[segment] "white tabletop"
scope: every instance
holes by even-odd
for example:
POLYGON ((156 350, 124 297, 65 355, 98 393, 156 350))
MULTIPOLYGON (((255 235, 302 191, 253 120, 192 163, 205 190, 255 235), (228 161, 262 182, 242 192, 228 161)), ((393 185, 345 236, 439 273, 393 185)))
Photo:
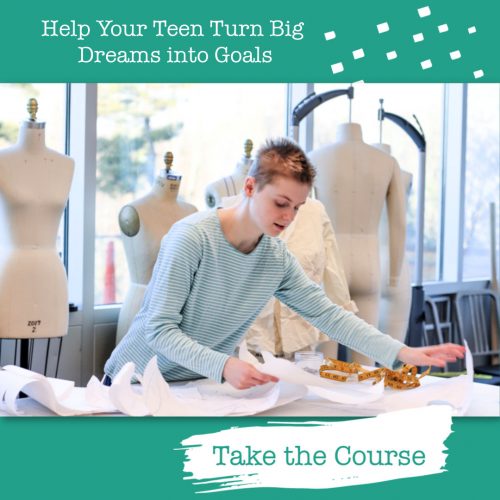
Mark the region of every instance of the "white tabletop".
MULTIPOLYGON (((299 400, 260 413, 254 416, 273 417, 342 417, 365 416, 373 416, 382 412, 374 409, 366 410, 362 408, 338 404, 313 396, 308 396, 299 400)), ((471 403, 465 416, 471 416, 500 417, 500 387, 484 384, 474 383, 471 403)), ((30 398, 25 398, 17 400, 17 408, 26 416, 55 416, 55 414, 30 398)), ((0 402, 0 416, 8 416, 4 408, 4 403, 0 402)), ((107 414, 111 416, 124 416, 120 414, 107 414)), ((95 416, 105 416, 101 414, 95 416)))

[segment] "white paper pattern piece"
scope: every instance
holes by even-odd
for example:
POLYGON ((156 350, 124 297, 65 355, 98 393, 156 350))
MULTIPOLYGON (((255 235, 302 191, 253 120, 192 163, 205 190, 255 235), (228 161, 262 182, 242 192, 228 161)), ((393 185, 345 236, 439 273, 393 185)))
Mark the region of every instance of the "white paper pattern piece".
POLYGON ((343 72, 344 70, 343 64, 340 62, 331 65, 332 73, 335 74, 343 72))
POLYGON ((388 413, 376 417, 342 422, 299 422, 295 424, 272 422, 262 426, 246 427, 235 427, 209 434, 194 435, 181 442, 185 456, 184 467, 185 479, 194 481, 200 493, 217 492, 236 489, 262 487, 320 489, 358 485, 442 473, 446 464, 445 441, 451 433, 452 420, 450 408, 443 405, 388 413), (403 466, 388 460, 384 450, 411 450, 413 458, 417 452, 420 459, 403 466), (274 459, 266 464, 262 463, 263 450, 274 452, 274 459), (303 462, 318 452, 323 452, 322 460, 313 462, 310 458, 306 467, 303 462), (252 450, 260 450, 257 462, 248 458, 252 450), (242 465, 240 460, 230 461, 239 454, 246 463, 242 465), (373 452, 374 464, 370 463, 369 451, 373 452), (386 465, 377 465, 381 461, 386 465))
POLYGON ((419 34, 414 34, 413 37, 414 42, 416 43, 420 42, 424 40, 424 36, 423 33, 417 33, 419 34))
POLYGON ((476 79, 482 78, 484 75, 484 71, 482 70, 475 70, 473 74, 476 79))
POLYGON ((388 23, 386 22, 384 22, 377 25, 377 29, 380 34, 387 32, 388 32, 390 28, 388 23))
POLYGON ((427 60, 422 61, 421 64, 422 69, 424 70, 428 69, 432 67, 432 63, 431 59, 427 59, 427 60))
POLYGON ((353 58, 355 59, 359 59, 364 57, 365 55, 364 50, 361 48, 354 51, 353 52, 353 58))
POLYGON ((332 31, 324 33, 325 40, 328 41, 329 41, 336 38, 336 34, 335 31, 332 31))
POLYGON ((461 58, 461 54, 459 50, 454 51, 450 52, 450 57, 453 61, 454 60, 461 58))
POLYGON ((240 347, 240 359, 255 365, 260 371, 277 376, 281 381, 277 384, 267 384, 244 390, 236 390, 227 383, 221 384, 206 380, 192 382, 185 385, 168 385, 158 369, 156 357, 152 358, 141 377, 134 373, 135 369, 133 363, 126 364, 115 377, 111 387, 104 386, 93 376, 85 388, 75 388, 72 381, 53 379, 16 367, 8 366, 0 371, 0 399, 10 414, 17 415, 16 398, 21 391, 56 414, 63 416, 119 412, 132 416, 234 416, 258 414, 303 398, 308 394, 330 401, 334 410, 336 404, 356 415, 371 414, 432 405, 449 405, 455 415, 463 415, 467 411, 472 394, 473 378, 472 357, 467 347, 466 356, 467 375, 462 375, 449 380, 432 377, 422 378, 421 387, 408 391, 399 391, 384 387, 383 381, 374 385, 369 381, 344 383, 325 379, 306 372, 287 360, 274 358, 270 353, 263 353, 264 363, 260 363, 247 349, 244 342, 240 347), (141 379, 141 385, 132 383, 133 378, 141 379))
POLYGON ((16 405, 16 399, 21 391, 56 414, 63 416, 83 415, 95 413, 110 412, 117 411, 110 404, 95 406, 88 403, 85 396, 86 388, 74 388, 74 382, 65 380, 50 378, 16 366, 5 366, 0 372, 0 400, 5 401, 7 411, 13 415, 19 415, 16 405))
POLYGON ((468 32, 469 34, 473 34, 477 32, 475 31, 477 31, 475 26, 472 26, 468 28, 468 32))
POLYGON ((443 25, 439 25, 438 28, 439 33, 444 33, 448 31, 449 29, 448 25, 446 24, 441 24, 443 25))
POLYGON ((429 6, 426 6, 418 9, 418 14, 421 18, 429 16, 431 13, 431 11, 429 6))
POLYGON ((387 59, 390 60, 396 59, 398 56, 396 51, 394 49, 393 51, 387 52, 386 55, 387 59))

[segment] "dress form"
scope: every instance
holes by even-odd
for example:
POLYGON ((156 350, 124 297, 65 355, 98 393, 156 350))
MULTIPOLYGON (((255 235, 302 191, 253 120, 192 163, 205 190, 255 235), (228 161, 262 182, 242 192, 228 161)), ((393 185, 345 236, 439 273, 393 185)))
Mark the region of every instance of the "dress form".
MULTIPOLYGON (((333 225, 337 239, 351 296, 359 309, 358 316, 374 326, 378 326, 381 283, 378 230, 384 204, 387 204, 390 262, 389 281, 392 286, 396 285, 400 278, 405 246, 405 220, 403 188, 398 164, 393 157, 363 142, 360 124, 351 123, 339 125, 336 142, 309 153, 309 157, 317 169, 317 177, 316 186, 318 199, 323 202, 333 225)), ((353 361, 371 365, 373 361, 353 351, 352 356, 353 361)))
POLYGON ((60 337, 67 335, 69 314, 67 278, 63 264, 57 252, 56 242, 60 220, 68 198, 74 171, 74 160, 45 146, 45 123, 36 121, 37 102, 31 98, 28 107, 31 118, 21 124, 17 144, 0 152, 0 338, 26 339, 60 337))
POLYGON ((151 191, 145 196, 123 207, 119 214, 119 223, 127 261, 131 283, 120 312, 117 329, 116 344, 120 341, 127 332, 131 323, 142 304, 146 287, 150 280, 160 247, 161 240, 175 222, 197 211, 193 205, 177 200, 182 176, 172 171, 173 153, 167 152, 165 156, 166 169, 156 179, 151 191))
POLYGON ((230 175, 222 178, 207 186, 205 193, 205 200, 208 207, 211 208, 221 206, 222 197, 228 197, 237 195, 241 190, 253 160, 251 156, 253 145, 251 140, 247 139, 244 145, 244 155, 237 164, 234 172, 230 175))
MULTIPOLYGON (((393 338, 403 342, 408 328, 408 324, 411 305, 411 272, 405 253, 399 281, 396 286, 390 286, 387 280, 382 280, 381 301, 379 324, 379 329, 393 338)), ((389 272, 388 224, 386 211, 384 207, 380 229, 381 253, 381 272, 382 276, 387 276, 389 272)), ((413 177, 411 173, 401 169, 400 171, 404 192, 404 203, 405 215, 407 212, 407 207, 408 197, 411 189, 413 177)), ((377 143, 372 145, 391 155, 391 149, 390 145, 377 143)))

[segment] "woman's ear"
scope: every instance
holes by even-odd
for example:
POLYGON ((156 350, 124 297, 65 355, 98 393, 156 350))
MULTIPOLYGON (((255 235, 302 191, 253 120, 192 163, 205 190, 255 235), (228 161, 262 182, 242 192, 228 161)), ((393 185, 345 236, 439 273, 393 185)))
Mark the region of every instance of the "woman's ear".
POLYGON ((254 177, 249 176, 245 178, 243 191, 244 190, 245 197, 252 197, 255 192, 257 188, 256 185, 256 181, 254 177))

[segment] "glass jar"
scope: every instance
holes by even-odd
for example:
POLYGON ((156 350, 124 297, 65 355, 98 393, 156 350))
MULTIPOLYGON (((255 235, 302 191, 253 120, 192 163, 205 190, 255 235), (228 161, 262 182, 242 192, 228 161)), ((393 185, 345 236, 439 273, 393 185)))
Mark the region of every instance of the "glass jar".
POLYGON ((311 373, 315 375, 319 375, 320 366, 323 364, 324 357, 322 352, 309 351, 297 351, 294 356, 295 364, 306 372, 311 373))

